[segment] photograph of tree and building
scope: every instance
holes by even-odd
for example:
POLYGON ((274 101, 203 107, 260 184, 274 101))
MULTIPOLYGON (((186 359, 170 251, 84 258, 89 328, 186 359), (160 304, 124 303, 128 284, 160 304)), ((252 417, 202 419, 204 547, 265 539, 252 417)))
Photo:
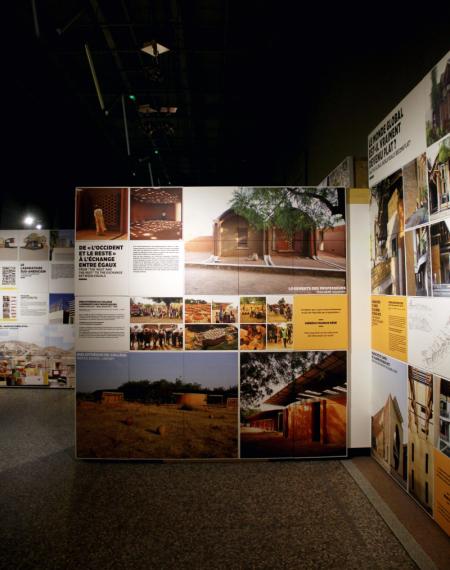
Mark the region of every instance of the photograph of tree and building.
POLYGON ((402 169, 383 180, 371 190, 370 216, 371 224, 371 270, 372 294, 378 294, 405 295, 406 290, 405 267, 405 232, 403 194, 403 180, 402 169))
POLYGON ((345 188, 287 187, 250 187, 196 188, 192 187, 183 189, 185 256, 185 284, 186 294, 214 294, 218 292, 227 295, 289 294, 296 293, 346 293, 346 251, 345 188))
POLYGON ((431 221, 439 220, 444 218, 450 216, 450 136, 446 136, 443 140, 435 144, 427 149, 428 179, 429 192, 430 196, 430 207, 431 221))
POLYGON ((443 58, 431 71, 427 78, 428 83, 427 87, 428 97, 428 107, 426 115, 426 130, 427 146, 430 146, 437 141, 450 132, 450 60, 443 58))
POLYGON ((198 354, 194 353, 182 354, 105 353, 97 358, 79 352, 77 360, 77 456, 81 458, 178 459, 238 458, 238 362, 236 353, 198 354))
POLYGON ((347 396, 346 351, 326 352, 310 352, 287 352, 241 353, 240 358, 241 458, 289 457, 346 456, 347 396))

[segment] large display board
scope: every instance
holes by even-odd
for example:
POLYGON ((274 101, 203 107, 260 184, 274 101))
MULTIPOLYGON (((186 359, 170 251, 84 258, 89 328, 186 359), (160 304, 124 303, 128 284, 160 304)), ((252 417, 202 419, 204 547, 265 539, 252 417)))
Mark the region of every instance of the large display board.
POLYGON ((75 261, 77 381, 77 457, 87 458, 193 459, 345 456, 347 452, 348 340, 348 313, 346 243, 346 193, 344 188, 261 187, 226 187, 136 188, 79 188, 76 192, 76 238, 75 261))
POLYGON ((74 230, 32 230, 0 230, 0 387, 44 386, 51 387, 73 387, 75 378, 74 335, 74 230))
POLYGON ((450 53, 448 53, 421 82, 369 135, 369 177, 371 192, 372 341, 373 389, 372 444, 374 456, 440 524, 449 534, 450 530, 450 217, 450 53))

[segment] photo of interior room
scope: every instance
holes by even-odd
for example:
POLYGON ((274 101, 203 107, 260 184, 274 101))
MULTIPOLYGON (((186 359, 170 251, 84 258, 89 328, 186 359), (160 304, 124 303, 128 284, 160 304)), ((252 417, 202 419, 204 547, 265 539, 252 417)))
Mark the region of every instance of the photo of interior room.
POLYGON ((128 239, 128 188, 78 188, 76 192, 76 240, 124 240, 128 239))
POLYGON ((178 240, 182 239, 182 188, 134 188, 131 190, 130 203, 130 239, 135 240, 178 240))

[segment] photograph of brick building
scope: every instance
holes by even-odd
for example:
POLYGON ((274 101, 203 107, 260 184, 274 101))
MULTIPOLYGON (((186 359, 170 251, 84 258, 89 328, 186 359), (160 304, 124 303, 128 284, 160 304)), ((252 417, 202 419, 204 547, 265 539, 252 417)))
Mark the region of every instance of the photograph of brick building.
POLYGON ((219 189, 209 188, 184 188, 186 293, 191 294, 195 293, 214 294, 215 282, 220 278, 222 294, 290 293, 295 288, 296 292, 321 293, 327 292, 342 293, 346 291, 346 249, 345 188, 273 187, 236 187, 219 189))
POLYGON ((395 395, 389 394, 385 404, 381 409, 372 416, 372 451, 375 457, 387 471, 397 479, 402 485, 406 486, 407 470, 407 445, 403 443, 404 439, 404 432, 403 427, 404 423, 399 404, 395 395))
POLYGON ((285 457, 342 456, 346 455, 347 397, 346 352, 311 352, 273 353, 268 352, 259 354, 241 354, 241 457, 285 457))
POLYGON ((372 294, 381 294, 404 295, 406 290, 405 269, 405 245, 403 193, 403 185, 402 170, 398 171, 380 182, 377 186, 372 189, 371 204, 371 264, 372 294))
POLYGON ((433 375, 408 365, 408 428, 409 432, 408 439, 408 490, 431 515, 433 511, 434 460, 434 428, 433 405, 433 375))

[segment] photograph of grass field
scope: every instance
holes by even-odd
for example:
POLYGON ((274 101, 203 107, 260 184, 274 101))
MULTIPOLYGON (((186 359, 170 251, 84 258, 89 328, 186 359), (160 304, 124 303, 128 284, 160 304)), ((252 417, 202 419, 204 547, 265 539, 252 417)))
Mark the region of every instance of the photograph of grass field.
POLYGON ((86 353, 79 353, 77 360, 77 456, 81 458, 130 459, 179 459, 236 458, 238 454, 238 370, 237 353, 207 354, 103 354, 96 360, 86 353))
POLYGON ((266 297, 240 297, 240 323, 264 323, 266 320, 266 297))

